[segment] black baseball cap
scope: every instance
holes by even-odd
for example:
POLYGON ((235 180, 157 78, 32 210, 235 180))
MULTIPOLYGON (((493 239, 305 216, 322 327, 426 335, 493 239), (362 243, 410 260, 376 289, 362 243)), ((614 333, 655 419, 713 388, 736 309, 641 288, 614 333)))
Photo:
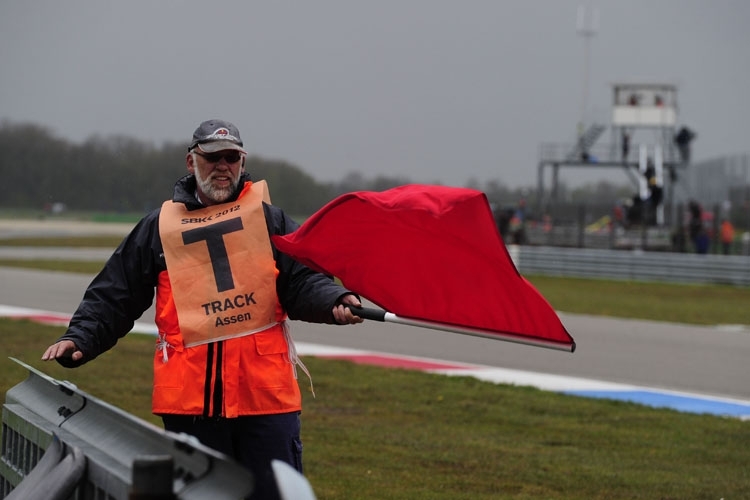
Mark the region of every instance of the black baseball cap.
POLYGON ((207 153, 211 153, 224 150, 236 150, 246 154, 247 152, 242 148, 243 143, 240 137, 239 131, 235 125, 226 121, 217 119, 213 119, 202 122, 194 132, 191 143, 188 149, 190 151, 197 147, 202 151, 207 153))

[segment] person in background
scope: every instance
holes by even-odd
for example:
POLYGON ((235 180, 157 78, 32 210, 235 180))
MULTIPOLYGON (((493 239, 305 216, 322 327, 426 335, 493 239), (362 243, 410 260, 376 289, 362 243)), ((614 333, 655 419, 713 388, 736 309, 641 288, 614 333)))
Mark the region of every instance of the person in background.
POLYGON ((697 253, 700 253, 698 248, 703 246, 703 242, 699 242, 699 239, 702 233, 705 233, 702 216, 702 207, 696 200, 690 200, 688 207, 689 213, 690 215, 688 225, 688 231, 689 237, 695 248, 697 253))
POLYGON ((720 228, 720 238, 722 247, 722 251, 724 255, 729 255, 731 252, 731 248, 734 241, 734 228, 731 222, 726 217, 722 221, 720 228))
POLYGON ((623 131, 621 140, 622 142, 622 161, 623 163, 627 162, 629 156, 630 144, 630 133, 626 131, 623 131))
POLYGON ((255 486, 251 499, 275 499, 279 496, 270 464, 273 459, 283 460, 302 473, 302 447, 300 436, 301 393, 296 378, 297 367, 308 372, 296 355, 286 319, 333 324, 354 324, 363 321, 344 306, 362 306, 358 297, 323 274, 311 270, 275 249, 269 236, 291 233, 299 225, 267 200, 264 182, 253 182, 244 168, 246 154, 238 129, 230 122, 210 119, 200 124, 194 133, 186 157, 187 175, 177 181, 172 199, 144 217, 126 237, 88 287, 65 333, 43 353, 42 360, 56 360, 65 367, 78 367, 110 349, 133 328, 134 322, 155 302, 158 333, 153 360, 154 374, 151 410, 162 418, 166 430, 191 434, 205 444, 237 460, 253 473, 255 486))
POLYGON ((708 254, 710 247, 710 239, 708 233, 709 232, 702 228, 696 237, 695 242, 695 249, 697 254, 703 255, 708 254))
POLYGON ((510 228, 512 236, 512 243, 519 245, 526 243, 526 203, 524 198, 521 198, 518 203, 517 207, 510 221, 510 228))

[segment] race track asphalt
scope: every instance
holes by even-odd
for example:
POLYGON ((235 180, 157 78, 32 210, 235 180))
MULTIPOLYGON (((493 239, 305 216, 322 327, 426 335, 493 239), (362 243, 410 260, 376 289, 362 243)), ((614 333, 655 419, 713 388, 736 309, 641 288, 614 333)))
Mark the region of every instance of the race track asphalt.
MULTIPOLYGON (((750 332, 742 328, 697 326, 637 320, 629 320, 560 313, 561 320, 576 341, 577 350, 571 353, 391 323, 367 322, 352 326, 319 325, 296 321, 291 322, 293 339, 303 344, 324 345, 358 350, 520 371, 594 380, 613 383, 750 400, 750 332)), ((0 267, 0 305, 71 314, 77 306, 92 276, 79 274, 0 267)), ((140 322, 153 324, 153 309, 149 309, 140 322)))
MULTIPOLYGON (((655 397, 706 397, 745 406, 729 413, 750 419, 750 329, 729 325, 703 326, 559 313, 561 320, 578 345, 575 353, 571 353, 397 324, 368 321, 355 326, 337 326, 313 324, 296 321, 291 322, 293 336, 301 354, 325 355, 347 353, 351 356, 375 356, 392 366, 417 366, 424 360, 438 372, 440 366, 454 366, 459 374, 472 373, 491 380, 594 396, 610 397, 599 392, 619 392, 623 398, 647 403, 655 397)), ((15 308, 54 312, 69 316, 74 311, 93 276, 79 274, 0 267, 0 311, 15 308)), ((36 234, 100 234, 103 226, 109 234, 127 234, 128 225, 66 224, 22 224, 0 220, 0 237, 25 236, 36 234)), ((76 250, 0 247, 0 257, 51 258, 104 260, 112 251, 98 249, 76 250)), ((153 309, 146 311, 139 322, 148 331, 153 330, 153 309)))

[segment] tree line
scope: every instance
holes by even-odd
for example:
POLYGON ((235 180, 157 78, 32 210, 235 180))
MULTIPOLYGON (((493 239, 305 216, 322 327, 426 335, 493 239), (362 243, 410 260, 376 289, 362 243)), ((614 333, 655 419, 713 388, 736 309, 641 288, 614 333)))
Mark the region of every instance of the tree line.
MULTIPOLYGON (((13 124, 4 121, 0 126, 0 174, 3 180, 0 190, 0 208, 40 208, 62 202, 68 209, 120 212, 146 212, 161 205, 164 200, 170 197, 176 180, 186 174, 185 159, 188 143, 166 143, 157 147, 151 143, 124 136, 92 137, 79 145, 57 138, 46 128, 32 124, 13 124)), ((272 189, 272 200, 291 213, 302 214, 311 213, 332 198, 332 186, 320 183, 298 168, 285 162, 250 156, 245 165, 255 180, 266 179, 272 189)))
MULTIPOLYGON (((14 209, 24 208, 39 209, 61 203, 71 210, 144 213, 157 207, 171 195, 175 181, 186 173, 184 157, 189 143, 165 143, 160 146, 122 135, 104 137, 94 136, 79 144, 58 138, 46 128, 35 124, 2 121, 0 127, 0 171, 3 181, 0 185, 0 207, 14 209)), ((412 182, 408 178, 380 176, 370 179, 354 170, 335 183, 319 182, 299 167, 285 161, 248 156, 245 167, 254 180, 265 179, 269 184, 273 203, 284 208, 287 213, 303 216, 309 215, 340 194, 359 190, 380 191, 412 182)), ((531 202, 536 194, 528 187, 511 189, 495 179, 482 185, 470 178, 465 186, 485 191, 491 203, 499 205, 513 203, 523 198, 531 202)), ((602 185, 591 190, 601 192, 602 185)))

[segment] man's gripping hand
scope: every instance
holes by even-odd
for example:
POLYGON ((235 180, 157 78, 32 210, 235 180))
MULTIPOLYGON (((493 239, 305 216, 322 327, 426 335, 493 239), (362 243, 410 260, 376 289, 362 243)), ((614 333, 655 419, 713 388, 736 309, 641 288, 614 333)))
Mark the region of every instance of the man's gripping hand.
POLYGON ((361 323, 364 321, 361 317, 357 316, 348 308, 344 305, 351 305, 360 308, 362 307, 360 300, 354 294, 347 294, 340 299, 340 303, 333 308, 333 314, 335 319, 338 324, 352 324, 361 323))

